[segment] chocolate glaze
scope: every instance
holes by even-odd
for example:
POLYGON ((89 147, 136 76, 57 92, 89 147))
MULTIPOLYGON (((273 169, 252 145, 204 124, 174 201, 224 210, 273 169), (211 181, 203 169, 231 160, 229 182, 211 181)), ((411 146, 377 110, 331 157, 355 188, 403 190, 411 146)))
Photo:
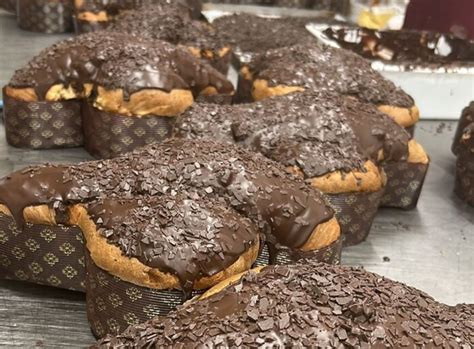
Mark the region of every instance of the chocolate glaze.
POLYGON ((46 204, 59 210, 63 204, 69 203, 73 198, 70 190, 78 184, 71 178, 65 179, 63 175, 68 166, 45 165, 47 166, 38 166, 28 167, 0 179, 0 203, 4 204, 8 207, 16 221, 22 225, 24 224, 23 210, 28 206, 46 204))
POLYGON ((35 89, 40 100, 44 99, 47 92, 52 85, 61 83, 67 86, 72 85, 77 91, 82 91, 84 83, 95 83, 107 88, 123 88, 126 98, 130 94, 144 88, 154 88, 169 91, 175 88, 190 89, 197 94, 205 87, 214 86, 220 93, 231 93, 233 89, 231 83, 221 74, 208 65, 195 58, 185 48, 178 48, 166 42, 137 38, 126 34, 111 32, 102 32, 82 35, 59 43, 45 50, 36 57, 24 68, 16 71, 8 86, 19 88, 30 87, 35 89))
POLYGON ((387 31, 380 31, 363 28, 334 28, 330 27, 323 31, 327 37, 335 41, 342 47, 350 50, 366 58, 371 59, 388 61, 405 64, 420 64, 434 66, 468 63, 471 65, 474 60, 474 43, 451 35, 431 32, 423 32, 407 30, 387 31))
POLYGON ((268 51, 254 60, 250 70, 255 73, 254 79, 262 79, 267 80, 270 86, 283 85, 300 86, 310 89, 323 90, 356 97, 362 101, 378 105, 390 105, 400 107, 409 108, 414 105, 413 99, 390 81, 371 68, 370 63, 350 51, 315 45, 311 42, 307 44, 301 44, 268 51))
MULTIPOLYGON (((196 220, 201 214, 226 220, 226 224, 212 225, 222 232, 232 230, 237 220, 240 227, 247 227, 248 223, 240 215, 251 220, 255 231, 265 232, 279 241, 295 248, 301 247, 308 239, 315 227, 333 217, 333 211, 326 205, 319 192, 304 184, 300 179, 289 177, 281 167, 260 155, 231 145, 226 146, 209 140, 198 140, 170 139, 158 145, 149 146, 117 158, 109 160, 86 162, 77 165, 57 167, 51 166, 37 167, 14 173, 0 182, 0 201, 12 210, 17 220, 26 206, 46 203, 58 207, 72 203, 96 203, 102 200, 131 200, 143 197, 155 197, 160 206, 147 209, 143 207, 133 211, 121 210, 117 212, 136 222, 123 227, 124 220, 118 229, 102 231, 110 243, 117 245, 125 255, 136 257, 148 266, 158 264, 178 276, 185 290, 189 291, 195 279, 204 269, 185 274, 173 261, 165 261, 152 257, 138 239, 146 230, 144 226, 165 232, 163 226, 189 227, 185 234, 191 234, 193 227, 204 229, 203 222, 196 220), (187 217, 178 222, 176 215, 187 217)), ((116 219, 108 214, 113 210, 106 208, 101 219, 98 208, 92 210, 97 217, 96 224, 100 227, 105 223, 117 227, 116 219)), ((229 247, 228 251, 241 251, 241 248, 229 247)), ((185 233, 171 229, 174 234, 185 233)), ((222 260, 228 260, 218 252, 222 260)), ((206 231, 215 231, 209 226, 206 231)), ((247 234, 243 230, 238 234, 247 234)), ((248 247, 250 239, 246 239, 248 247)))
POLYGON ((373 160, 378 161, 379 150, 383 149, 384 157, 384 161, 397 161, 406 160, 408 156, 408 143, 411 137, 404 128, 397 124, 392 118, 381 112, 373 105, 361 102, 354 98, 350 97, 344 99, 345 114, 360 143, 362 148, 373 160))
POLYGON ((366 157, 360 147, 359 143, 346 118, 348 114, 340 97, 329 93, 308 91, 269 99, 260 102, 230 106, 225 106, 206 104, 196 104, 179 118, 175 131, 178 137, 199 138, 206 137, 237 144, 258 152, 286 166, 298 166, 307 179, 338 170, 345 172, 356 170, 362 170, 366 157))
POLYGON ((159 316, 143 324, 131 326, 123 333, 117 336, 108 336, 97 343, 94 348, 151 347, 181 347, 186 348, 209 347, 259 347, 264 345, 271 347, 359 347, 363 348, 408 347, 446 348, 451 346, 468 348, 472 342, 474 308, 471 304, 452 307, 439 303, 421 291, 358 268, 326 265, 309 260, 296 265, 266 267, 260 274, 248 273, 241 281, 206 299, 183 306, 165 316, 159 316))

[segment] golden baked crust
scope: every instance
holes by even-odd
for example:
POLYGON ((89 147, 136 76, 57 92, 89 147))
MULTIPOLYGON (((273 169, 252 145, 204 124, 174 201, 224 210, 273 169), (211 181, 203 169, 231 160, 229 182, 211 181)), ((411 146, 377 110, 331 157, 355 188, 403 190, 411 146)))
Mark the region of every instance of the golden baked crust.
POLYGON ((38 98, 36 93, 34 89, 32 88, 14 88, 7 86, 5 88, 5 92, 8 96, 21 101, 30 102, 38 101, 38 98))
POLYGON ((90 12, 88 11, 83 11, 85 12, 80 12, 76 15, 79 20, 81 20, 91 22, 106 22, 109 20, 108 15, 106 11, 100 11, 97 13, 90 12))
POLYGON ((211 288, 204 293, 200 296, 199 296, 197 300, 202 300, 211 296, 218 293, 227 287, 231 285, 235 284, 245 275, 250 272, 258 273, 265 267, 263 266, 259 266, 248 270, 234 275, 222 281, 211 288))
POLYGON ((150 115, 167 116, 176 116, 182 113, 193 104, 193 96, 190 90, 175 89, 168 92, 156 89, 144 89, 131 94, 128 102, 124 98, 124 94, 122 89, 108 90, 98 85, 98 94, 94 102, 94 106, 99 109, 108 112, 117 113, 126 116, 139 116, 150 115))
POLYGON ((268 81, 260 79, 256 79, 253 83, 252 96, 255 101, 260 101, 267 98, 275 96, 280 96, 288 94, 294 92, 301 92, 305 90, 303 87, 297 86, 278 85, 274 87, 268 87, 268 81))
POLYGON ((339 224, 336 218, 334 217, 328 221, 320 224, 316 226, 316 227, 304 245, 299 249, 306 252, 320 249, 328 246, 335 242, 340 237, 341 231, 339 224))
MULTIPOLYGON (((385 173, 381 170, 369 159, 364 165, 366 172, 354 171, 347 173, 340 171, 336 171, 317 177, 311 178, 310 182, 312 186, 327 194, 334 194, 354 192, 374 192, 379 190, 386 185, 386 178, 385 173)), ((290 167, 286 169, 292 173, 303 177, 303 173, 299 167, 290 167)))
POLYGON ((400 125, 404 127, 409 127, 415 125, 419 121, 420 113, 418 107, 414 106, 410 108, 405 108, 388 105, 379 105, 378 109, 392 118, 396 122, 400 125))
MULTIPOLYGON (((60 101, 83 98, 90 96, 93 86, 92 84, 88 83, 83 85, 83 91, 76 91, 71 85, 66 88, 63 84, 56 84, 50 87, 46 94, 45 99, 47 101, 60 101)), ((14 88, 7 86, 6 89, 6 94, 10 97, 23 101, 28 102, 33 102, 38 101, 38 96, 33 88, 14 88)))
POLYGON ((408 149, 409 153, 408 160, 409 163, 426 164, 430 163, 429 162, 429 158, 422 146, 413 139, 409 141, 408 145, 408 149))

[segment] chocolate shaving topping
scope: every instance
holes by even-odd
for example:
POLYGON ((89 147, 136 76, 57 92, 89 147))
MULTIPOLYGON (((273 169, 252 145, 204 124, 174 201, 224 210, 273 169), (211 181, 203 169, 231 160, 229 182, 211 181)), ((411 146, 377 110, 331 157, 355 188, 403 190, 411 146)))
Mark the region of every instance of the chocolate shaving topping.
POLYGON ((349 51, 319 45, 309 42, 272 50, 263 53, 256 57, 250 66, 250 71, 254 73, 254 79, 262 79, 267 81, 270 87, 281 85, 298 86, 308 89, 330 91, 340 94, 355 97, 362 101, 378 105, 388 105, 406 108, 411 108, 414 104, 413 99, 399 88, 392 82, 386 79, 382 75, 371 68, 370 63, 356 54, 349 51))
MULTIPOLYGON (((377 113, 373 118, 361 112, 356 115, 361 117, 353 122, 355 116, 353 111, 359 107, 343 101, 342 97, 329 93, 308 91, 269 99, 259 102, 230 106, 197 103, 179 118, 175 130, 175 136, 189 138, 213 138, 222 142, 235 143, 259 153, 286 166, 297 166, 307 179, 338 170, 345 172, 356 170, 361 171, 368 156, 364 155, 358 138, 351 126, 354 124, 367 126, 374 117, 387 118, 377 113)), ((372 148, 377 151, 383 148, 387 142, 376 139, 376 143, 372 148)), ((390 126, 398 129, 402 129, 389 121, 377 121, 376 125, 388 122, 390 126)), ((408 139, 403 139, 405 143, 400 145, 401 149, 406 149, 408 139)), ((365 106, 369 114, 372 110, 369 106, 365 106)), ((387 133, 399 131, 387 130, 387 133)), ((374 141, 370 137, 367 143, 374 141)))
POLYGON ((108 336, 93 346, 99 348, 115 348, 132 346, 149 347, 183 347, 190 348, 219 346, 228 347, 242 346, 315 347, 353 347, 357 348, 388 347, 428 347, 441 348, 450 347, 469 348, 473 341, 473 327, 474 307, 470 305, 449 306, 439 303, 419 290, 366 271, 362 269, 321 264, 309 260, 297 265, 267 267, 258 274, 250 272, 237 283, 208 298, 185 305, 165 316, 157 317, 143 324, 132 326, 119 336, 108 336), (352 300, 340 307, 335 300, 342 295, 352 300), (265 298, 268 302, 268 306, 264 312, 257 305, 265 298), (417 305, 422 300, 427 306, 421 310, 417 305), (405 327, 404 323, 409 323, 417 328, 405 327), (247 316, 252 308, 252 318, 247 316))

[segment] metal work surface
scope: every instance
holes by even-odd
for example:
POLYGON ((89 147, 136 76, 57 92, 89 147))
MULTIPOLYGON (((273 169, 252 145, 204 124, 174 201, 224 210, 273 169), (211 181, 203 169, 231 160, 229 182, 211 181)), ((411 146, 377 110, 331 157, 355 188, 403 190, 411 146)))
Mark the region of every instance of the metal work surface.
MULTIPOLYGON (((364 266, 369 270, 416 287, 430 294, 440 301, 450 304, 465 302, 474 304, 474 209, 462 203, 452 192, 454 180, 454 157, 449 150, 455 129, 455 122, 423 121, 417 125, 416 138, 425 148, 431 157, 431 165, 417 209, 410 211, 383 209, 379 211, 368 240, 360 245, 348 248, 343 253, 343 264, 364 266)), ((18 282, 0 281, 0 347, 85 347, 95 341, 87 325, 85 299, 83 294, 18 282)), ((27 33, 17 29, 14 18, 0 12, 0 41, 2 45, 0 60, 0 86, 7 82, 14 70, 29 60, 32 55, 63 36, 50 36, 27 33)), ((12 148, 6 144, 3 125, 0 121, 0 177, 30 164, 48 162, 74 162, 92 158, 82 149, 43 151, 31 151, 12 148)))

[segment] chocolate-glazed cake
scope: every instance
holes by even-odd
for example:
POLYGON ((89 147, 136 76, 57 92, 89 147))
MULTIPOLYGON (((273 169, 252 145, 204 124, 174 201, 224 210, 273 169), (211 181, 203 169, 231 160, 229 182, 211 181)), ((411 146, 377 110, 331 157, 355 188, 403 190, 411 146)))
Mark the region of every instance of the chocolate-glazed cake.
POLYGON ((142 39, 119 33, 111 32, 106 35, 102 33, 87 34, 63 41, 50 47, 31 60, 29 64, 16 72, 5 89, 5 121, 8 142, 15 146, 39 149, 70 146, 80 146, 84 139, 86 150, 99 157, 112 157, 146 144, 162 140, 169 135, 175 116, 189 107, 200 93, 212 94, 216 93, 231 94, 233 90, 231 83, 222 75, 211 67, 195 57, 187 50, 162 41, 142 39))
POLYGON ((153 5, 163 9, 165 11, 171 10, 178 11, 198 20, 201 16, 202 4, 200 0, 179 0, 175 1, 163 0, 114 0, 110 1, 106 0, 74 0, 75 12, 75 27, 77 33, 90 32, 105 29, 116 20, 117 16, 126 11, 135 9, 143 5, 153 5))
POLYGON ((254 100, 259 100, 275 95, 280 95, 295 91, 301 91, 307 89, 326 90, 341 94, 355 97, 364 102, 374 104, 383 112, 389 115, 399 124, 405 127, 410 127, 419 119, 419 112, 412 98, 403 91, 370 67, 368 62, 352 52, 314 44, 310 42, 268 51, 259 56, 249 68, 253 79, 252 96, 254 100))
POLYGON ((178 45, 182 45, 188 48, 196 57, 204 59, 208 61, 218 70, 227 75, 232 56, 230 47, 219 39, 215 32, 214 28, 207 22, 194 19, 187 13, 179 10, 179 6, 159 5, 155 4, 139 7, 138 9, 126 11, 117 17, 114 23, 108 28, 111 30, 130 34, 139 37, 162 40, 178 45))
POLYGON ((430 296, 416 289, 358 268, 324 265, 308 261, 304 263, 286 266, 274 266, 250 272, 228 286, 223 285, 212 289, 199 300, 184 306, 166 316, 157 317, 143 324, 132 326, 118 336, 108 336, 96 344, 93 348, 166 347, 200 348, 205 347, 307 347, 330 348, 346 347, 363 348, 445 348, 449 347, 468 348, 474 343, 473 328, 474 306, 467 305, 448 306, 437 302, 430 296))
POLYGON ((349 113, 344 107, 341 97, 333 94, 307 91, 268 99, 260 102, 230 106, 226 106, 196 103, 178 119, 175 133, 176 137, 195 138, 210 138, 239 145, 263 155, 284 165, 287 170, 300 176, 308 183, 326 194, 335 209, 341 228, 345 245, 352 245, 365 240, 385 189, 385 174, 376 166, 377 157, 371 158, 361 144, 348 121, 349 113))
POLYGON ((463 111, 458 124, 452 148, 453 152, 457 157, 456 166, 456 173, 455 192, 458 196, 469 204, 474 206, 474 104, 472 101, 463 111))
MULTIPOLYGON (((81 270, 86 286, 89 320, 94 333, 99 336, 124 330, 127 326, 166 312, 195 294, 214 285, 228 277, 249 269, 267 244, 271 260, 275 260, 282 250, 290 260, 315 255, 322 261, 328 255, 321 255, 320 249, 333 243, 325 252, 331 252, 335 262, 340 252, 340 229, 333 212, 318 192, 296 177, 287 174, 282 167, 260 155, 232 145, 227 146, 208 140, 170 139, 159 145, 149 146, 115 159, 89 162, 68 166, 45 165, 28 168, 5 177, 0 183, 0 218, 6 223, 0 249, 0 275, 15 279, 20 269, 25 280, 49 284, 49 273, 26 268, 17 256, 25 239, 38 239, 43 247, 28 255, 34 264, 42 265, 43 255, 57 255, 67 247, 49 243, 58 239, 70 245, 68 250, 81 248, 73 242, 76 238, 61 226, 76 226, 83 232, 85 247, 81 264, 65 265, 57 259, 52 277, 67 270, 81 270), (26 236, 24 226, 49 225, 48 235, 26 236)), ((76 279, 79 289, 83 280, 76 279)))

